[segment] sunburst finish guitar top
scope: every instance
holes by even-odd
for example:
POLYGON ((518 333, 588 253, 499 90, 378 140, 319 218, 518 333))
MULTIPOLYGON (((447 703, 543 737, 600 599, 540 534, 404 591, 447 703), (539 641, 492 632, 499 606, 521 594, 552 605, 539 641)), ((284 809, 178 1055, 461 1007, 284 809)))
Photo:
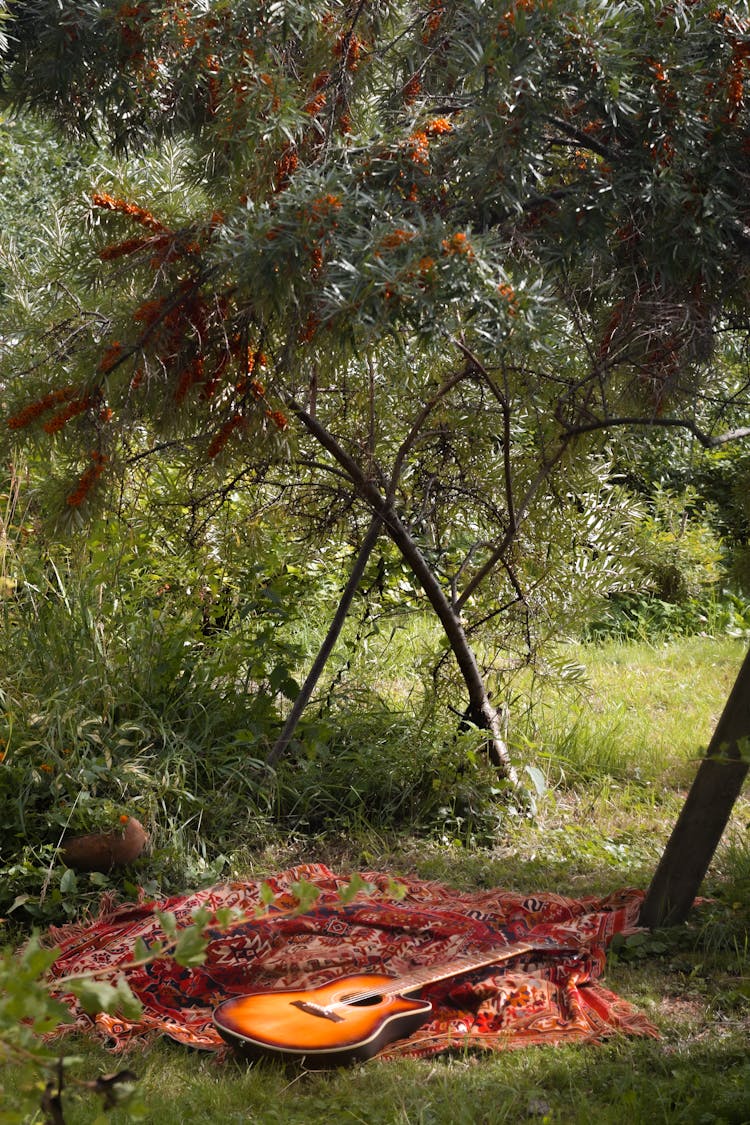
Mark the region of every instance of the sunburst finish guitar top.
POLYGON ((441 966, 418 969, 408 976, 398 978, 378 973, 356 974, 338 978, 315 988, 304 990, 258 991, 224 1001, 213 1013, 213 1021, 220 1035, 242 1055, 251 1058, 262 1056, 304 1061, 314 1066, 333 1066, 370 1058, 392 1041, 410 1035, 429 1018, 433 1007, 427 1000, 408 998, 408 994, 426 985, 479 967, 501 963, 528 952, 543 950, 549 953, 581 953, 580 949, 563 948, 546 943, 514 943, 495 950, 462 957, 441 966))
POLYGON ((220 1034, 242 1054, 252 1058, 261 1055, 292 1059, 305 1058, 315 1065, 337 1065, 370 1058, 391 1041, 409 1035, 428 1019, 432 1009, 430 1002, 390 994, 395 982, 393 977, 377 974, 345 976, 315 989, 295 991, 257 992, 226 1001, 214 1011, 214 1023, 220 1034))

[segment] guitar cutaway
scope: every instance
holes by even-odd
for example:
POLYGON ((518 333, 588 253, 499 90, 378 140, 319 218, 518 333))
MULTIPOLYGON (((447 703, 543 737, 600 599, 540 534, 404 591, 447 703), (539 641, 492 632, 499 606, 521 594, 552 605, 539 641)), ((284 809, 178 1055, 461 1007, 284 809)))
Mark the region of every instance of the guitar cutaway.
POLYGON ((392 992, 398 983, 393 977, 377 974, 359 974, 343 977, 313 989, 250 993, 224 1001, 213 1013, 213 1022, 220 1035, 241 1055, 248 1058, 269 1057, 308 1062, 316 1066, 336 1066, 369 1059, 391 1042, 410 1035, 429 1018, 432 1008, 430 1002, 410 999, 392 992))

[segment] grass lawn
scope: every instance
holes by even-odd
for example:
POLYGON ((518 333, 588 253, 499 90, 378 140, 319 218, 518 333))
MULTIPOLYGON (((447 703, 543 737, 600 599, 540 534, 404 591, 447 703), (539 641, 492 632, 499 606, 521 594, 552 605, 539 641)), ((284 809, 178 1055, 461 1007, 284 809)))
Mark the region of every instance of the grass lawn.
MULTIPOLYGON (((706 901, 683 927, 626 941, 610 957, 604 984, 645 1010, 661 1032, 660 1040, 621 1039, 606 1044, 528 1049, 492 1057, 459 1054, 434 1060, 377 1062, 326 1073, 301 1073, 268 1064, 223 1063, 164 1041, 124 1057, 113 1057, 96 1044, 76 1042, 82 1061, 73 1073, 90 1077, 127 1066, 138 1075, 139 1120, 160 1125, 188 1122, 306 1123, 331 1122, 395 1125, 487 1125, 506 1122, 640 1123, 672 1122, 750 1124, 750 804, 747 793, 739 805, 704 886, 706 901)), ((506 886, 531 892, 551 889, 576 896, 628 885, 645 887, 676 817, 700 752, 706 745, 745 651, 743 642, 697 638, 663 646, 617 645, 577 648, 570 656, 585 665, 587 678, 574 695, 551 692, 525 741, 527 760, 542 766, 549 785, 533 819, 508 819, 493 846, 479 847, 459 833, 429 838, 384 835, 371 828, 358 837, 329 835, 256 851, 250 858, 253 878, 301 860, 321 860, 343 870, 372 867, 444 881, 458 887, 506 886)), ((97 1121, 98 1102, 71 1093, 64 1118, 68 1124, 97 1121)), ((21 1073, 8 1066, 3 1078, 8 1104, 21 1073)), ((116 1123, 133 1119, 118 1109, 107 1118, 116 1123)), ((40 1111, 19 1120, 43 1123, 40 1111)))

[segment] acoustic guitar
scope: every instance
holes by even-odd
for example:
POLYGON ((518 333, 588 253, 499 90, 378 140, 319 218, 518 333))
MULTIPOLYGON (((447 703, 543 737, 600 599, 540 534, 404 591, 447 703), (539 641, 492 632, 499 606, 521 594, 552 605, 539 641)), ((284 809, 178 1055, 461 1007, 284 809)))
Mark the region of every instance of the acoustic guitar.
POLYGON ((524 953, 543 950, 549 953, 582 953, 580 947, 562 947, 548 943, 514 943, 494 950, 462 957, 435 967, 418 969, 409 975, 397 978, 379 973, 351 974, 307 990, 259 991, 225 1000, 213 1012, 213 1022, 220 1036, 245 1058, 271 1057, 308 1062, 317 1066, 337 1066, 370 1058, 392 1041, 409 1036, 430 1017, 432 1005, 424 999, 410 999, 408 994, 426 985, 478 968, 508 961, 524 953))

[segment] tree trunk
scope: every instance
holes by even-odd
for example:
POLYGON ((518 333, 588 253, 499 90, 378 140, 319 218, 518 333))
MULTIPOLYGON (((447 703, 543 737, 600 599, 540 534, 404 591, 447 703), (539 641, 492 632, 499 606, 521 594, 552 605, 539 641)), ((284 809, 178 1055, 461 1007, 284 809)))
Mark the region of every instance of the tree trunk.
POLYGON ((651 927, 674 925, 684 921, 690 910, 742 788, 750 764, 747 741, 750 737, 750 651, 744 661, 708 748, 649 888, 640 913, 640 924, 651 927))
POLYGON ((363 575, 368 560, 378 538, 382 527, 382 519, 375 514, 372 519, 357 556, 348 581, 343 591, 336 611, 323 642, 288 716, 281 732, 266 758, 266 763, 270 766, 275 766, 291 741, 294 731, 304 710, 307 705, 328 659, 341 632, 355 594, 363 575))
POLYGON ((322 424, 289 397, 286 402, 304 426, 334 458, 352 481, 360 496, 382 521, 384 529, 397 547, 422 587, 443 628, 464 680, 469 696, 469 714, 478 718, 477 724, 488 732, 487 753, 498 772, 513 784, 518 786, 518 776, 511 762, 497 713, 490 701, 484 680, 461 623, 459 610, 452 606, 439 582, 410 533, 399 518, 391 501, 322 424))
POLYGON ((518 776, 512 764, 502 733, 499 717, 488 696, 485 682, 463 628, 459 613, 453 608, 437 578, 406 528, 392 508, 382 516, 386 530, 417 578, 441 623, 464 680, 469 696, 468 716, 482 729, 487 730, 487 753, 498 771, 514 785, 518 785, 518 776))

